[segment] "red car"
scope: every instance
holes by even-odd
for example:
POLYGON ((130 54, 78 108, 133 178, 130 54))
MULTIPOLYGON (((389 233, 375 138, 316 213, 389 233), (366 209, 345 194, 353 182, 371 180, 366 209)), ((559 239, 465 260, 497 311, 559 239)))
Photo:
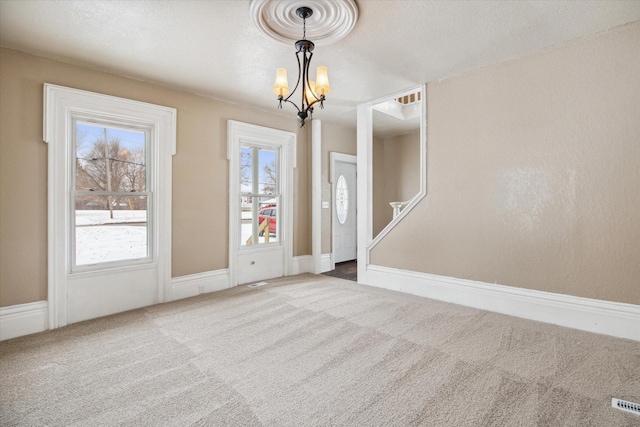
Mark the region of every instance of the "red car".
MULTIPOLYGON (((259 224, 262 224, 265 219, 268 219, 269 223, 269 234, 276 234, 277 212, 277 207, 273 206, 263 206, 259 211, 259 216, 258 218, 259 224)), ((264 235, 264 231, 260 232, 260 236, 264 235)))

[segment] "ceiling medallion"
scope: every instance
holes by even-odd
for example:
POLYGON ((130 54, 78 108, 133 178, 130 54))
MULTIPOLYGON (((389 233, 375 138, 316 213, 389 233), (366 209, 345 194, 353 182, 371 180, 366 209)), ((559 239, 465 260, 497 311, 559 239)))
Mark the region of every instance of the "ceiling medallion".
POLYGON ((289 46, 293 45, 300 37, 300 18, 296 11, 301 7, 313 9, 313 14, 306 19, 306 34, 309 39, 314 41, 315 45, 319 46, 331 44, 345 37, 354 27, 358 17, 358 9, 355 0, 251 0, 250 7, 250 15, 257 28, 265 35, 272 39, 289 46))

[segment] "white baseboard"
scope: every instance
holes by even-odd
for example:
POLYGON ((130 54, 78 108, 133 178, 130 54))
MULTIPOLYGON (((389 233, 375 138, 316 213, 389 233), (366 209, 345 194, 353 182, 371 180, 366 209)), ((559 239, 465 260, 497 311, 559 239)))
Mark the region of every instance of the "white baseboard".
POLYGON ((332 253, 321 254, 321 273, 334 270, 335 266, 332 260, 332 253))
POLYGON ((368 265, 366 277, 368 285, 384 288, 462 305, 591 332, 640 341, 640 306, 579 297, 454 278, 372 265, 368 265))
POLYGON ((177 300, 195 296, 200 294, 213 292, 229 288, 230 282, 228 269, 221 269, 208 272, 199 273, 172 278, 171 286, 172 286, 171 300, 177 300))
POLYGON ((40 332, 45 331, 49 329, 48 309, 48 301, 39 301, 30 303, 16 305, 5 307, 0 307, 0 341, 40 332))
POLYGON ((293 257, 290 266, 290 275, 294 275, 306 273, 314 273, 314 260, 313 256, 309 255, 304 255, 302 256, 293 257))

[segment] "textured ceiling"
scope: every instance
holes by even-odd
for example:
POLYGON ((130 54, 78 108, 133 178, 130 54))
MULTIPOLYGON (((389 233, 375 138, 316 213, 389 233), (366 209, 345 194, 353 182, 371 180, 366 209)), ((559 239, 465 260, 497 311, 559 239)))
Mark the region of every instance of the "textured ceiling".
MULTIPOLYGON (((277 66, 289 68, 290 80, 294 78, 296 64, 293 45, 289 48, 262 35, 249 18, 249 0, 213 1, 54 1, 26 1, 0 0, 0 45, 25 52, 153 82, 215 98, 273 111, 277 104, 272 88, 277 66)), ((523 1, 442 1, 358 0, 359 17, 354 29, 347 37, 331 45, 316 48, 311 66, 328 65, 332 89, 322 110, 315 117, 349 126, 355 126, 357 104, 424 83, 438 80, 640 19, 640 1, 523 1)), ((294 116, 291 106, 285 106, 281 113, 294 116)))

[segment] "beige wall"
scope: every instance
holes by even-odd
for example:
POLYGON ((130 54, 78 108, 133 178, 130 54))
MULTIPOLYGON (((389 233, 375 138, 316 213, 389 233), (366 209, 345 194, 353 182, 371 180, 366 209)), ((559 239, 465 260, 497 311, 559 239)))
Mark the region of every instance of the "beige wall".
POLYGON ((173 230, 172 277, 226 268, 228 264, 228 163, 226 159, 226 124, 229 119, 237 120, 297 133, 298 140, 294 190, 294 255, 309 254, 308 148, 306 129, 300 130, 294 114, 290 118, 225 103, 156 85, 33 56, 2 48, 0 54, 0 307, 47 299, 47 146, 42 141, 42 87, 45 82, 173 107, 178 110, 177 137, 177 153, 173 159, 173 230))
POLYGON ((337 126, 323 121, 321 131, 322 136, 321 151, 321 187, 322 201, 328 201, 330 209, 322 209, 321 226, 322 234, 321 252, 324 254, 332 252, 331 244, 332 240, 332 223, 333 201, 332 185, 329 181, 330 177, 330 152, 336 152, 346 154, 356 155, 357 137, 355 129, 349 129, 337 126))
POLYGON ((427 197, 371 252, 371 263, 440 275, 640 305, 640 21, 632 24, 429 85, 427 89, 428 120, 427 197))
POLYGON ((373 237, 379 234, 393 218, 393 210, 389 203, 407 201, 414 197, 420 190, 420 132, 412 134, 402 135, 382 139, 373 137, 373 166, 372 170, 373 192, 373 237))

